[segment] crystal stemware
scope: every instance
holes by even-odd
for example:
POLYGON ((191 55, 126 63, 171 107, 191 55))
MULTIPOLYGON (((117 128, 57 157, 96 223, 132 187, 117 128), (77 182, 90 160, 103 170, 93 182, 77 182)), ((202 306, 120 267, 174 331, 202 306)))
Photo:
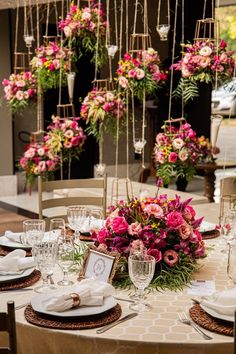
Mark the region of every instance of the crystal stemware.
POLYGON ((236 283, 236 242, 234 241, 229 244, 228 261, 227 268, 227 272, 228 276, 235 285, 236 283))
POLYGON ((35 291, 40 293, 44 293, 48 291, 49 290, 54 289, 54 286, 50 285, 49 284, 49 279, 53 274, 54 267, 56 262, 58 247, 57 243, 53 242, 41 242, 43 243, 38 243, 34 245, 32 250, 37 266, 37 267, 40 271, 42 276, 43 284, 40 286, 35 288, 35 291))
MULTIPOLYGON (((228 245, 236 238, 236 210, 228 210, 223 216, 223 220, 221 224, 221 234, 227 246, 228 245)), ((223 249, 222 252, 225 252, 225 249, 223 249)))
POLYGON ((147 255, 145 256, 133 255, 128 257, 128 262, 129 274, 130 278, 134 285, 138 290, 140 295, 138 301, 139 302, 130 305, 130 309, 138 312, 151 311, 151 305, 143 302, 144 292, 145 288, 149 285, 153 277, 155 269, 155 258, 151 256, 147 255))
POLYGON ((72 283, 74 282, 68 279, 68 275, 69 269, 73 266, 74 262, 74 258, 75 250, 73 239, 64 237, 59 239, 58 248, 57 262, 63 272, 63 278, 62 280, 58 282, 58 285, 66 286, 74 284, 72 283))
POLYGON ((50 242, 51 241, 57 241, 59 238, 64 236, 65 234, 65 222, 63 218, 54 218, 50 220, 49 233, 50 242))
POLYGON ((45 230, 45 222, 44 220, 34 219, 31 219, 23 221, 23 239, 24 243, 28 245, 33 246, 38 243, 41 243, 43 239, 45 230))
POLYGON ((67 207, 67 216, 68 222, 70 227, 75 230, 75 234, 74 236, 77 243, 79 240, 80 233, 80 229, 85 221, 86 219, 86 208, 82 206, 74 205, 67 207))

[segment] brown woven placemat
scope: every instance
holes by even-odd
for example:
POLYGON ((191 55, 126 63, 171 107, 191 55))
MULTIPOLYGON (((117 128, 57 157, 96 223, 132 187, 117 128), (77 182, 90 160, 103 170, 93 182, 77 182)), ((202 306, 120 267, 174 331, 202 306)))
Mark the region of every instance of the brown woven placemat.
POLYGON ((233 322, 230 322, 219 319, 213 317, 207 313, 201 308, 199 304, 195 304, 194 306, 190 308, 189 312, 192 319, 195 322, 202 327, 213 332, 229 336, 233 336, 233 322))
POLYGON ((34 270, 30 275, 19 279, 12 280, 8 282, 5 282, 0 284, 0 291, 8 290, 19 289, 23 288, 28 287, 36 283, 41 277, 41 272, 37 270, 34 270))
MULTIPOLYGON (((13 251, 13 249, 11 248, 6 247, 2 246, 0 246, 0 256, 5 256, 9 254, 9 253, 13 251)), ((31 250, 26 250, 26 257, 31 257, 32 255, 31 250)))
POLYGON ((208 231, 206 232, 202 232, 202 238, 205 239, 210 239, 215 238, 220 236, 220 231, 215 229, 215 230, 208 231))
POLYGON ((25 309, 24 313, 25 317, 28 322, 37 326, 56 329, 67 330, 75 330, 90 329, 99 327, 104 326, 113 322, 120 318, 122 312, 121 308, 118 303, 116 306, 109 310, 103 313, 96 315, 87 316, 71 318, 64 318, 60 317, 52 316, 40 313, 34 311, 31 305, 28 305, 25 309))

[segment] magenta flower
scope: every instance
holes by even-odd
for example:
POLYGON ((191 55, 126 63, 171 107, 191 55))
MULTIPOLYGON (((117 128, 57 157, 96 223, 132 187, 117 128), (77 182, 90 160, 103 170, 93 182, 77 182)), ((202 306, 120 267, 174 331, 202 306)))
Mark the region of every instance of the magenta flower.
POLYGON ((163 256, 163 259, 166 264, 171 267, 175 267, 177 265, 179 257, 177 252, 171 249, 167 250, 166 250, 163 256))
POLYGON ((162 259, 162 252, 157 249, 149 249, 147 252, 147 254, 154 257, 156 261, 156 263, 160 262, 162 259))
POLYGON ((112 224, 111 225, 114 232, 118 234, 122 234, 126 232, 127 232, 128 228, 128 226, 129 226, 124 217, 116 217, 112 220, 112 224))
POLYGON ((166 218, 166 223, 168 227, 172 229, 176 229, 182 225, 185 222, 183 218, 181 213, 177 211, 173 211, 169 213, 166 218))
POLYGON ((178 155, 174 152, 171 152, 168 158, 168 161, 172 163, 175 163, 177 159, 178 155))

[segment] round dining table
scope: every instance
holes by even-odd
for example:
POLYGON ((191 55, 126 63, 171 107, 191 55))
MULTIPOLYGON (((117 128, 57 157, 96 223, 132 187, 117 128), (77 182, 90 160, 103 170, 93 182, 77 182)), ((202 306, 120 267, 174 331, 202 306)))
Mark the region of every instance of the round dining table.
MULTIPOLYGON (((234 353, 233 337, 215 333, 205 329, 203 330, 213 338, 207 341, 191 327, 179 321, 178 313, 184 313, 189 314, 189 309, 194 305, 188 292, 189 287, 185 287, 182 291, 152 291, 147 293, 145 301, 152 305, 152 311, 141 313, 136 317, 114 327, 102 334, 96 334, 96 329, 78 330, 62 330, 48 329, 33 325, 27 322, 24 315, 24 308, 16 311, 17 336, 18 354, 126 354, 226 354, 234 353)), ((194 280, 214 280, 217 292, 234 286, 227 275, 227 247, 223 239, 219 237, 205 241, 207 249, 207 257, 198 261, 199 269, 193 276, 194 280)), ((18 291, 0 292, 0 311, 6 311, 6 302, 13 299, 16 306, 30 301, 35 294, 34 290, 26 291, 18 291)), ((122 316, 132 312, 129 308, 129 302, 117 300, 122 309, 122 316)), ((124 290, 116 289, 117 296, 128 299, 134 289, 124 290)), ((55 281, 63 276, 58 266, 53 277, 55 281)), ((78 275, 71 273, 70 277, 76 281, 78 275)), ((39 285, 35 284, 32 288, 39 285)))

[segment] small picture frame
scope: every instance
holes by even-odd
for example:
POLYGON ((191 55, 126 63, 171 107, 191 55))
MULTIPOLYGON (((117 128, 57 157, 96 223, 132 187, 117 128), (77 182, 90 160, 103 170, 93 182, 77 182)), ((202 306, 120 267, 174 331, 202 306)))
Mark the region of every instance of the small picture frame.
POLYGON ((95 278, 99 280, 111 283, 114 276, 119 259, 119 255, 116 253, 106 252, 102 252, 92 248, 88 248, 83 267, 81 272, 79 278, 95 278))

